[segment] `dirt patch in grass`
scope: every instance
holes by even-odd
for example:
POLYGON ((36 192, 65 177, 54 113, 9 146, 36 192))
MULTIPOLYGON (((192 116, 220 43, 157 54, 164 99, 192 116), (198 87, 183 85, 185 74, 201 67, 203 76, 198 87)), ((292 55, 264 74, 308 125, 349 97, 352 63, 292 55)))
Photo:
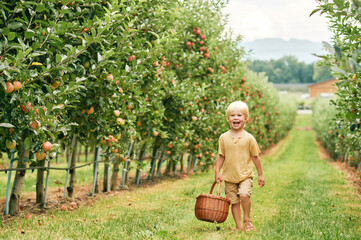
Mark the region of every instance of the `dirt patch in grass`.
POLYGON ((317 138, 315 141, 318 147, 318 149, 319 155, 321 159, 326 161, 334 167, 339 171, 341 171, 347 174, 347 179, 351 185, 355 188, 357 192, 361 195, 361 179, 357 172, 355 168, 353 167, 348 166, 346 162, 343 162, 339 160, 335 161, 331 158, 329 153, 327 151, 322 145, 320 141, 317 138))
POLYGON ((118 189, 115 191, 102 192, 103 183, 100 180, 99 185, 100 191, 92 197, 91 194, 93 186, 92 183, 76 186, 74 192, 75 197, 63 199, 64 191, 64 185, 56 188, 49 188, 47 194, 47 202, 45 208, 40 208, 40 204, 36 204, 36 193, 34 192, 22 194, 20 202, 20 213, 14 216, 10 215, 4 216, 6 199, 1 197, 0 202, 0 210, 2 211, 1 220, 4 225, 10 221, 15 221, 20 218, 24 218, 28 215, 45 215, 55 211, 66 211, 70 212, 85 206, 92 206, 94 202, 100 199, 115 196, 127 192, 131 192, 136 187, 149 187, 157 185, 167 179, 170 180, 184 179, 189 175, 193 174, 193 171, 188 173, 177 173, 174 175, 158 177, 153 180, 148 180, 146 175, 142 176, 140 185, 136 185, 134 182, 134 177, 130 177, 129 180, 130 184, 126 185, 123 189, 118 189), (62 206, 65 210, 61 210, 62 206))
POLYGON ((296 131, 310 131, 314 128, 307 126, 305 127, 296 127, 296 131))

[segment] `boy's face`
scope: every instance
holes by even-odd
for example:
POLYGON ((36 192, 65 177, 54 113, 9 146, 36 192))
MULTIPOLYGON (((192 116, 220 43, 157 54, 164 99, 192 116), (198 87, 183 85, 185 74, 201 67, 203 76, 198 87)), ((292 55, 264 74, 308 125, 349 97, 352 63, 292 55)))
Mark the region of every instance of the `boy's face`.
POLYGON ((231 111, 229 116, 227 120, 229 123, 231 128, 235 130, 241 130, 243 129, 246 122, 245 115, 239 110, 235 110, 231 111))

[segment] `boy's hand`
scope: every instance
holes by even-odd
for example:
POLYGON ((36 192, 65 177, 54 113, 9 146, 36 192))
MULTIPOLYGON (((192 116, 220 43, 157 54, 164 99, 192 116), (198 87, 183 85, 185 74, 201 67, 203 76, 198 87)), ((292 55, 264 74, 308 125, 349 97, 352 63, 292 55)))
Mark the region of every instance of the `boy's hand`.
POLYGON ((220 174, 219 173, 215 173, 215 180, 217 183, 222 182, 222 178, 220 174))
POLYGON ((265 185, 265 181, 263 177, 264 176, 258 176, 258 183, 260 187, 263 187, 265 185))

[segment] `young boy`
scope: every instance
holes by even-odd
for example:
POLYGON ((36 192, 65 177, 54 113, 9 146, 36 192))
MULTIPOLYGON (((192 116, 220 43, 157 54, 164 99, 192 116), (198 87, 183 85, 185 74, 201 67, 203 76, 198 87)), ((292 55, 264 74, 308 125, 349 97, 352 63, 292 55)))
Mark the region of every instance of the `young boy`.
POLYGON ((251 202, 250 198, 253 185, 253 162, 257 170, 258 176, 258 183, 261 188, 266 184, 262 175, 262 170, 260 158, 260 149, 254 137, 244 129, 245 124, 249 118, 249 110, 247 104, 241 101, 237 101, 230 104, 226 111, 227 120, 230 126, 230 130, 222 134, 219 139, 219 151, 215 165, 215 181, 218 182, 225 180, 225 191, 226 195, 231 201, 231 206, 232 214, 236 224, 236 228, 239 230, 243 230, 241 219, 241 210, 240 206, 242 205, 243 213, 244 229, 251 232, 254 228, 250 216, 251 202), (221 177, 220 170, 223 166, 223 171, 221 177))

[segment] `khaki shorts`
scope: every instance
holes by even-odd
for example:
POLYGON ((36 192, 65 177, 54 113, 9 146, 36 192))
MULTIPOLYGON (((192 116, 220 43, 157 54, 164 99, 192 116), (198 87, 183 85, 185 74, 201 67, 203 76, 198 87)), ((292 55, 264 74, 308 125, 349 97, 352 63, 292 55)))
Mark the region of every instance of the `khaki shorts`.
POLYGON ((238 183, 225 182, 225 193, 227 198, 231 200, 231 204, 235 204, 240 202, 239 194, 246 194, 250 197, 251 197, 253 184, 253 180, 252 178, 248 178, 238 183))

